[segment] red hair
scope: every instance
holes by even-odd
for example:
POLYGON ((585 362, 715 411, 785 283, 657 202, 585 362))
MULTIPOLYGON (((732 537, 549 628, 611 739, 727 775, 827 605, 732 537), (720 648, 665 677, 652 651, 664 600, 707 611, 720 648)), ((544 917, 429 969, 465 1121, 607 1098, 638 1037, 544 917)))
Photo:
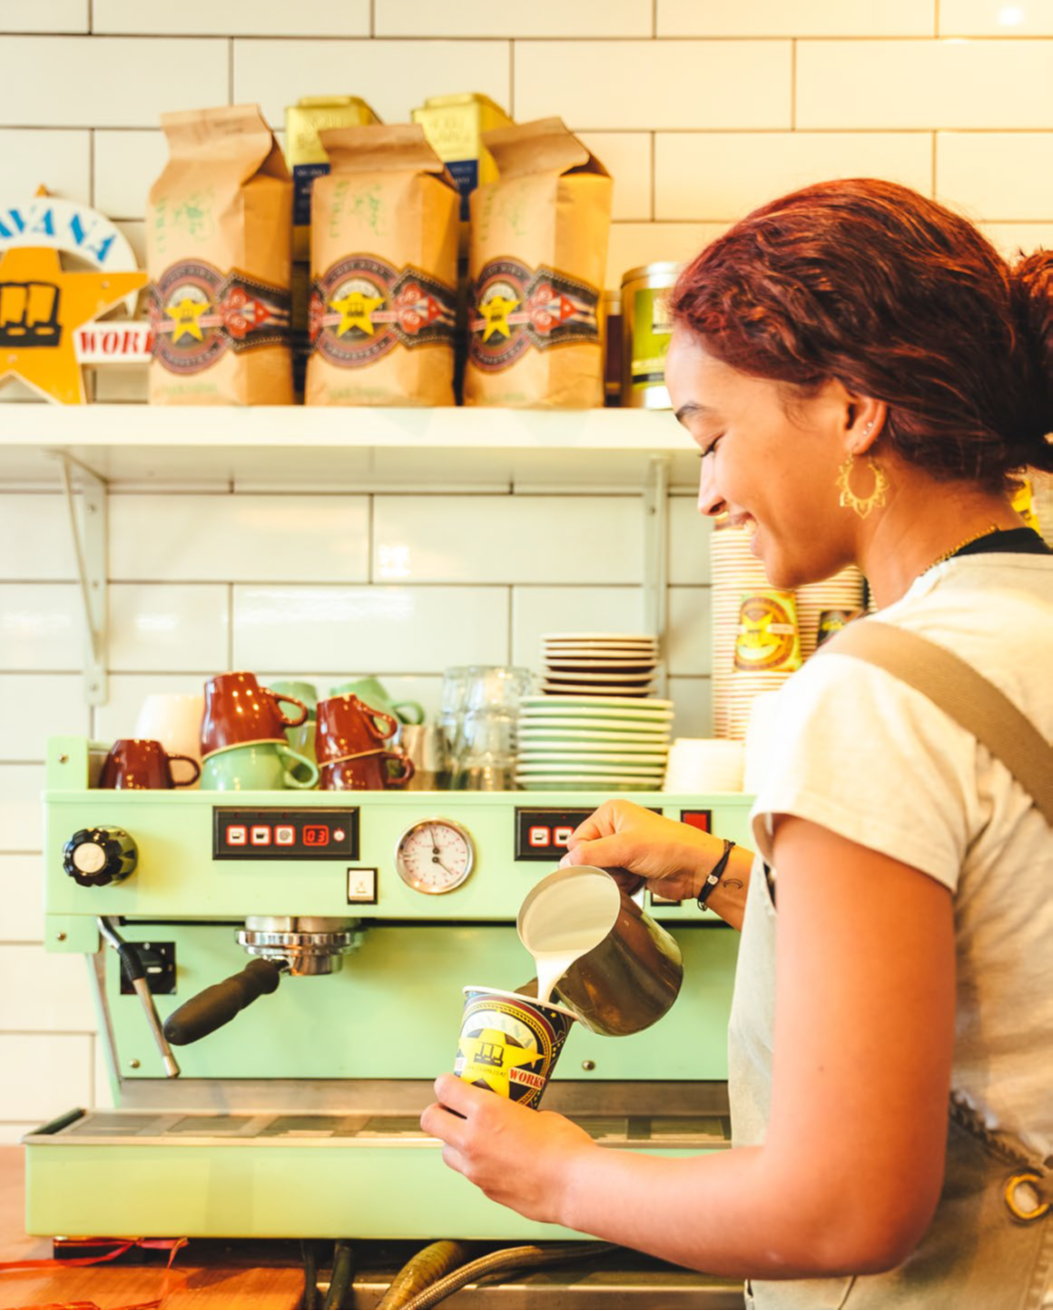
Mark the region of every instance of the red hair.
POLYGON ((785 383, 806 393, 835 377, 854 393, 885 401, 889 412, 883 435, 902 457, 941 479, 969 479, 1000 490, 1012 474, 1029 466, 1053 471, 1053 449, 1046 437, 1053 425, 1053 254, 1039 250, 1012 269, 970 222, 908 188, 876 179, 852 179, 815 184, 758 208, 706 248, 683 272, 670 300, 673 316, 697 335, 710 353, 742 372, 785 383))

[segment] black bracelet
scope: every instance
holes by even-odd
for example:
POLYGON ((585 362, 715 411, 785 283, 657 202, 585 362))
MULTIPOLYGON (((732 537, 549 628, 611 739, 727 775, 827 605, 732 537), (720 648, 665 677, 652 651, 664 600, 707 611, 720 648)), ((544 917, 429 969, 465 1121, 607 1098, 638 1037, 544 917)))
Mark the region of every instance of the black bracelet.
POLYGON ((703 910, 707 909, 707 901, 713 890, 719 883, 729 862, 730 854, 736 844, 729 839, 723 839, 724 845, 722 855, 706 877, 697 899, 698 908, 703 910))

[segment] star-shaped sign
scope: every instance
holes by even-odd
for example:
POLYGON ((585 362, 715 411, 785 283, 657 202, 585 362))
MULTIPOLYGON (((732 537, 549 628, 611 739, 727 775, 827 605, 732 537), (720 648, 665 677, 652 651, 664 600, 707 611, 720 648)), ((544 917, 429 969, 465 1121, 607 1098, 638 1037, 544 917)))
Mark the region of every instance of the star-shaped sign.
POLYGON ((43 247, 10 247, 0 259, 0 380, 14 374, 48 399, 67 404, 84 404, 85 397, 82 374, 75 347, 75 330, 120 304, 128 295, 146 285, 146 272, 71 272, 62 269, 57 250, 43 247))
POLYGON ((166 307, 166 314, 175 325, 171 334, 173 344, 178 342, 183 336, 190 336, 199 341, 203 341, 203 333, 199 319, 210 306, 208 301, 184 297, 183 299, 166 307))
POLYGON ((518 307, 521 302, 517 299, 508 298, 498 294, 479 304, 479 311, 486 320, 486 326, 482 339, 485 342, 498 331, 506 337, 511 337, 511 328, 508 321, 508 315, 518 307))
POLYGON ((368 296, 361 292, 353 291, 338 300, 334 300, 329 303, 330 307, 340 313, 341 320, 335 333, 340 337, 353 328, 357 328, 367 335, 374 335, 372 315, 384 302, 384 296, 368 296))
POLYGON ((510 1095, 509 1072, 514 1068, 535 1063, 540 1054, 535 1050, 514 1045, 510 1042, 507 1034, 495 1029, 486 1029, 477 1034, 461 1036, 460 1049, 465 1058, 466 1066, 470 1067, 489 1084, 494 1091, 505 1097, 510 1095))

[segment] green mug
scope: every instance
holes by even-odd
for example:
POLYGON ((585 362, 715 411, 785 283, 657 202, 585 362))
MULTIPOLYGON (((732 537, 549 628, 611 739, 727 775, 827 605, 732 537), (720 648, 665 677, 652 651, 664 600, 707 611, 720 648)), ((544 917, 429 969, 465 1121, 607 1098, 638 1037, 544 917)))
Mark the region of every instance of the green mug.
POLYGON ((280 742, 263 742, 228 748, 211 754, 202 761, 201 790, 234 791, 308 789, 316 786, 319 776, 317 764, 280 742), (299 780, 291 771, 292 765, 306 769, 309 776, 307 781, 299 780))
POLYGON ((290 696, 297 699, 305 704, 308 710, 308 718, 312 720, 316 717, 316 706, 318 698, 317 690, 315 685, 306 681, 290 680, 281 680, 269 684, 271 691, 284 696, 290 696))
POLYGON ((422 724, 426 715, 424 709, 418 702, 410 700, 394 703, 378 679, 370 677, 346 682, 331 689, 330 696, 353 695, 370 707, 378 711, 391 714, 403 723, 422 724))

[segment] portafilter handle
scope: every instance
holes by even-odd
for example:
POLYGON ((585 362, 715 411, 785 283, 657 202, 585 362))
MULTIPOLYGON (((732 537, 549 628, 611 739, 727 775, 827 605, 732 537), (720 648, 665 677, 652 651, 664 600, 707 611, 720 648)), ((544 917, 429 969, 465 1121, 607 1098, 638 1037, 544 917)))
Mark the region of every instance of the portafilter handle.
POLYGON ((98 927, 104 939, 117 951, 123 972, 139 998, 145 1012, 148 1024, 160 1053, 166 1077, 173 1078, 180 1076, 180 1068, 165 1037, 146 977, 146 971, 136 947, 123 939, 110 918, 101 916, 96 918, 98 927))
POLYGON ((169 1015, 163 1026, 164 1035, 172 1045, 184 1046, 203 1038, 229 1022, 242 1010, 262 995, 273 993, 278 986, 282 972, 278 965, 267 959, 259 958, 250 962, 241 972, 205 989, 169 1015))

